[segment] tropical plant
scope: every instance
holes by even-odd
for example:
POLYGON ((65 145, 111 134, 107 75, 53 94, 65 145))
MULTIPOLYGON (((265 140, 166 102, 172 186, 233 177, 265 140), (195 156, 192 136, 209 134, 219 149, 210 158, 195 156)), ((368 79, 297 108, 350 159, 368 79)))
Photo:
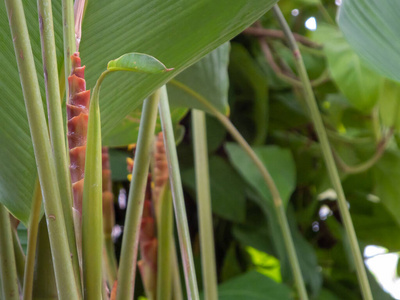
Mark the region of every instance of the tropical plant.
POLYGON ((393 234, 399 225, 397 197, 400 192, 397 184, 399 157, 397 108, 398 76, 386 57, 396 60, 395 14, 388 6, 375 4, 372 0, 343 1, 337 24, 334 20, 337 5, 318 1, 281 1, 282 12, 273 0, 203 0, 190 4, 179 1, 104 1, 38 0, 37 4, 19 0, 6 0, 0 7, 0 62, 1 120, 0 141, 0 277, 1 299, 136 299, 144 296, 150 299, 353 299, 390 299, 366 268, 362 250, 368 245, 379 245, 391 252, 398 251, 399 245, 393 234), (317 19, 317 30, 312 33, 301 25, 311 16, 317 19), (366 46, 385 42, 386 53, 366 46), (384 29, 383 33, 376 31, 370 20, 375 20, 384 29))

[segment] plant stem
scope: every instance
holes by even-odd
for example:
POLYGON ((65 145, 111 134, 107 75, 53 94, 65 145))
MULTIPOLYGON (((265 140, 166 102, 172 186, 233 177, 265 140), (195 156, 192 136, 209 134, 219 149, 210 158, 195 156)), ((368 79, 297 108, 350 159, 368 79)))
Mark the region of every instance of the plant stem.
POLYGON ((194 266, 192 250, 190 237, 184 200, 183 191, 175 142, 174 132, 171 117, 166 87, 163 85, 160 103, 160 116, 164 138, 169 169, 169 175, 174 205, 179 239, 184 270, 188 298, 190 299, 199 300, 199 295, 195 270, 194 266))
POLYGON ((60 92, 55 43, 52 12, 51 0, 38 0, 38 10, 42 48, 42 54, 48 113, 48 120, 50 135, 58 182, 59 184, 60 194, 68 240, 77 285, 80 286, 80 273, 74 228, 72 213, 72 194, 70 172, 68 166, 65 138, 65 134, 62 114, 60 92))
POLYGON ((114 283, 117 279, 117 264, 115 256, 115 250, 113 242, 111 236, 105 236, 104 238, 105 258, 105 265, 107 276, 108 281, 110 289, 112 288, 114 283))
POLYGON ((158 238, 157 263, 157 300, 167 300, 171 299, 172 278, 171 265, 171 248, 173 229, 173 222, 172 199, 171 192, 168 186, 165 185, 159 200, 160 209, 157 234, 158 238))
POLYGON ((337 194, 339 207, 343 222, 350 244, 351 250, 356 267, 359 282, 364 299, 373 299, 366 272, 363 260, 358 243, 356 235, 349 211, 344 193, 329 142, 317 105, 306 69, 299 50, 292 33, 285 19, 280 10, 278 5, 275 5, 273 9, 282 28, 288 40, 296 65, 300 78, 303 84, 303 90, 305 99, 309 108, 314 125, 320 142, 321 148, 331 181, 337 194))
POLYGON ((21 246, 20 242, 18 238, 17 229, 13 229, 12 232, 13 243, 17 273, 18 279, 22 287, 24 279, 25 259, 25 255, 21 246))
POLYGON ((128 198, 128 202, 125 225, 125 231, 123 237, 118 275, 117 296, 117 300, 132 299, 134 292, 134 285, 137 260, 138 244, 140 227, 143 208, 145 189, 149 170, 151 147, 156 123, 157 113, 157 107, 160 95, 159 89, 148 99, 144 101, 141 118, 136 152, 135 157, 135 162, 132 173, 132 178, 128 198))
POLYGON ((35 259, 38 230, 40 218, 42 200, 42 196, 39 183, 37 180, 35 187, 31 210, 30 215, 28 233, 28 238, 27 253, 25 267, 24 275, 23 294, 23 299, 28 300, 32 299, 33 280, 35 259))
POLYGON ((85 177, 84 181, 82 207, 82 251, 84 290, 84 300, 97 300, 102 298, 103 283, 102 272, 103 235, 102 196, 102 158, 101 135, 101 125, 99 101, 100 86, 105 77, 108 72, 104 71, 101 75, 95 85, 90 102, 87 135, 87 143, 85 157, 85 166, 84 171, 85 177))
POLYGON ((10 300, 19 300, 18 280, 15 261, 14 250, 12 239, 12 231, 8 212, 6 208, 2 205, 0 205, 0 273, 0 277, 2 281, 3 295, 5 299, 10 300))
POLYGON ((302 300, 306 300, 308 298, 296 252, 285 212, 281 198, 278 190, 273 179, 264 165, 257 155, 247 142, 238 131, 228 118, 216 109, 215 107, 199 94, 177 81, 171 79, 170 83, 172 83, 191 95, 207 108, 209 112, 215 116, 227 130, 238 144, 239 144, 254 163, 259 170, 264 179, 265 182, 269 189, 273 199, 274 205, 284 240, 286 248, 288 252, 289 259, 299 295, 302 300))
POLYGON ((209 175, 206 124, 205 114, 203 111, 192 109, 192 119, 194 146, 197 194, 198 214, 200 233, 201 258, 202 262, 204 291, 205 298, 211 300, 218 300, 217 283, 217 278, 215 258, 215 251, 213 225, 212 218, 211 201, 209 175))
POLYGON ((182 290, 180 274, 179 270, 179 266, 175 244, 175 241, 174 234, 171 239, 172 241, 170 246, 171 248, 170 252, 171 254, 171 266, 172 286, 173 284, 172 292, 174 296, 174 300, 183 300, 182 290))
POLYGON ((393 134, 393 129, 392 129, 387 136, 383 139, 379 141, 378 146, 373 156, 366 161, 354 166, 351 166, 345 163, 338 153, 335 152, 333 148, 332 147, 332 152, 335 160, 339 168, 344 172, 348 174, 354 174, 361 173, 366 171, 376 164, 380 159, 384 153, 389 142, 393 134))
POLYGON ((64 220, 55 168, 54 160, 52 154, 43 106, 31 47, 25 17, 21 0, 5 0, 14 46, 28 118, 39 177, 44 199, 44 204, 48 225, 51 246, 54 266, 59 294, 60 299, 80 299, 72 265, 64 220))
POLYGON ((75 35, 74 17, 74 13, 73 0, 62 0, 62 6, 63 28, 64 52, 64 71, 65 85, 64 85, 66 93, 68 100, 68 92, 69 94, 68 87, 69 87, 68 82, 68 78, 70 75, 72 66, 70 58, 72 54, 76 52, 75 35))

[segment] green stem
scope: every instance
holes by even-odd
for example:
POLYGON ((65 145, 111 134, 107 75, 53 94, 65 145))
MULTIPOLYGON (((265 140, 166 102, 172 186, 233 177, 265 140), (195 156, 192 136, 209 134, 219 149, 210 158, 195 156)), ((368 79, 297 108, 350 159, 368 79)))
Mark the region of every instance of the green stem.
POLYGON ((32 299, 33 280, 36 249, 37 240, 39 223, 40 219, 42 199, 42 196, 39 183, 37 180, 35 188, 30 215, 28 232, 28 236, 27 253, 25 267, 24 275, 23 294, 23 299, 28 300, 32 299))
POLYGON ((171 267, 171 239, 173 232, 173 222, 172 199, 169 187, 165 185, 159 200, 160 209, 157 234, 158 239, 157 262, 157 300, 167 300, 171 299, 172 278, 171 267))
POLYGON ((198 214, 200 233, 200 239, 203 281, 204 287, 204 294, 206 299, 214 300, 218 299, 217 284, 217 278, 215 258, 215 251, 213 225, 212 218, 211 201, 209 175, 206 124, 205 114, 203 111, 192 109, 192 119, 194 146, 197 194, 198 214))
POLYGON ((117 264, 115 256, 115 250, 113 242, 111 236, 106 236, 104 237, 105 259, 105 265, 107 277, 108 284, 110 289, 112 288, 114 283, 117 279, 117 264))
POLYGON ((102 159, 101 136, 101 125, 99 101, 100 86, 108 72, 104 71, 100 76, 94 88, 90 103, 87 136, 87 143, 85 157, 85 172, 82 206, 82 251, 84 290, 84 300, 97 300, 102 298, 103 283, 102 270, 103 237, 102 194, 102 159))
POLYGON ((171 271, 173 290, 172 288, 172 293, 174 297, 173 299, 176 300, 183 300, 183 298, 181 280, 179 269, 179 266, 175 244, 175 241, 174 234, 171 239, 172 240, 170 254, 171 252, 171 271))
POLYGON ((70 173, 68 165, 63 120, 62 114, 60 93, 55 42, 53 24, 52 9, 51 0, 38 0, 38 11, 42 49, 42 54, 47 103, 48 109, 48 122, 52 147, 60 193, 69 247, 72 255, 71 256, 77 284, 80 287, 80 273, 74 228, 72 213, 72 194, 70 173))
POLYGON ((149 170, 151 147, 156 123, 157 113, 157 107, 159 100, 160 92, 156 91, 150 98, 144 101, 141 118, 134 167, 132 173, 132 178, 128 198, 128 202, 125 225, 125 231, 123 237, 119 268, 118 273, 117 300, 132 299, 134 292, 134 285, 136 269, 140 223, 142 215, 145 189, 147 181, 147 175, 149 170))
POLYGON ((171 117, 166 88, 167 87, 163 86, 160 102, 160 116, 164 138, 169 169, 169 175, 174 204, 177 226, 183 264, 188 298, 190 299, 199 300, 199 295, 195 270, 194 266, 192 250, 190 237, 184 200, 183 191, 175 142, 174 132, 171 117))
POLYGON ((13 233, 12 234, 14 251, 15 255, 15 259, 16 263, 18 280, 19 280, 21 287, 23 284, 24 279, 25 259, 25 255, 19 240, 18 237, 17 229, 13 229, 13 233))
POLYGON ((289 42, 300 78, 303 84, 303 90, 305 99, 309 108, 314 125, 320 142, 321 148, 331 181, 337 194, 339 207, 343 222, 350 244, 351 250, 356 267, 359 282, 364 299, 373 299, 366 272, 363 260, 358 243, 356 235, 349 211, 344 193, 329 142, 313 92, 301 55, 292 33, 287 23, 278 6, 276 4, 273 9, 289 42))
POLYGON ((12 231, 10 221, 9 214, 7 210, 4 206, 0 204, 0 273, 0 277, 2 281, 3 295, 4 299, 11 300, 19 300, 18 279, 15 260, 13 243, 12 240, 12 231))
POLYGON ((250 146, 227 117, 220 112, 210 103, 206 99, 196 92, 177 81, 171 79, 170 83, 172 83, 191 95, 207 108, 209 112, 213 114, 217 118, 246 153, 254 163, 259 170, 263 178, 271 193, 273 199, 274 205, 288 254, 297 289, 301 299, 308 299, 307 293, 301 271, 290 230, 281 198, 278 190, 270 174, 262 162, 250 146))
POLYGON ((54 162, 51 149, 45 116, 36 73, 23 7, 21 0, 5 0, 14 46, 28 118, 39 177, 44 199, 44 204, 48 226, 53 259, 60 299, 80 299, 71 261, 66 229, 65 226, 54 162))
POLYGON ((68 87, 69 87, 68 82, 68 78, 71 73, 72 64, 70 58, 72 54, 76 52, 75 35, 74 17, 74 13, 73 0, 62 0, 62 7, 63 29, 64 51, 64 71, 65 85, 64 85, 67 97, 68 99, 68 92, 69 94, 68 87))

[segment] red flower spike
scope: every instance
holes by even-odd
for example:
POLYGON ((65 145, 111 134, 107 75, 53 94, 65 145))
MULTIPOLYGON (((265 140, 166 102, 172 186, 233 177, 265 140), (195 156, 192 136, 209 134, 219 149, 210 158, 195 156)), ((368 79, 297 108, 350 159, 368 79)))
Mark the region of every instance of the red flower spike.
POLYGON ((70 152, 70 168, 74 201, 74 208, 82 215, 82 203, 83 185, 86 145, 88 120, 88 116, 90 97, 90 91, 86 90, 86 83, 84 77, 84 73, 85 67, 81 67, 81 60, 78 51, 71 56, 72 66, 72 72, 68 79, 69 87, 69 97, 67 107, 68 129, 68 140, 70 152))

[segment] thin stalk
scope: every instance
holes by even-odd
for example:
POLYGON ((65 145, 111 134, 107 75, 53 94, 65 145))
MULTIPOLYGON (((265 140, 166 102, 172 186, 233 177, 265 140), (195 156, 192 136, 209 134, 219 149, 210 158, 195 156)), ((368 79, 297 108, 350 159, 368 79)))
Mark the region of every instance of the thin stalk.
POLYGON ((190 237, 184 200, 183 191, 175 142, 174 132, 171 117, 166 87, 164 85, 161 90, 162 91, 159 110, 163 133, 164 133, 164 142, 166 149, 167 158, 169 169, 169 175, 175 211, 179 239, 184 270, 188 298, 190 299, 199 300, 199 295, 195 270, 194 266, 192 250, 190 237))
POLYGON ((157 300, 167 300, 171 299, 172 278, 171 267, 171 237, 173 233, 173 222, 172 199, 169 187, 166 185, 159 200, 160 209, 157 235, 158 239, 157 262, 157 300))
POLYGON ((25 260, 25 255, 23 251, 22 247, 18 238, 17 229, 13 229, 12 232, 13 244, 15 257, 17 272, 18 279, 21 286, 23 285, 24 278, 25 260))
POLYGON ((136 152, 135 157, 135 162, 132 173, 132 178, 128 198, 128 202, 125 225, 125 231, 123 237, 118 276, 117 295, 116 300, 133 299, 134 287, 137 259, 139 234, 144 201, 145 189, 147 182, 147 177, 149 169, 151 148, 155 127, 157 115, 157 107, 159 100, 160 92, 156 91, 149 99, 145 100, 143 106, 136 152))
POLYGON ((9 214, 6 208, 2 205, 0 205, 0 273, 0 277, 2 281, 1 285, 3 289, 3 295, 5 299, 10 300, 19 300, 18 279, 15 260, 13 243, 12 240, 12 231, 10 221, 9 214))
POLYGON ((331 181, 338 197, 338 203, 344 226, 350 245, 357 272, 358 278, 362 293, 364 299, 373 299, 366 272, 363 260, 358 243, 356 235, 347 204, 345 196, 329 142, 313 92, 307 72, 299 50, 292 33, 285 19, 280 10, 278 5, 275 5, 273 9, 282 28, 288 40, 296 65, 300 78, 303 84, 303 90, 305 99, 309 108, 312 119, 320 142, 321 148, 331 181))
POLYGON ((67 158, 64 127, 62 114, 59 82, 58 73, 54 33, 51 0, 38 0, 38 14, 39 18, 43 65, 48 113, 48 122, 52 147, 60 193, 69 247, 71 252, 71 258, 75 274, 75 278, 78 286, 80 281, 80 273, 74 228, 72 213, 72 194, 70 172, 68 167, 69 165, 67 158))
POLYGON ((175 241, 174 234, 171 239, 172 240, 171 244, 171 248, 170 252, 171 256, 171 266, 172 286, 172 293, 174 297, 173 299, 176 300, 183 300, 182 287, 181 282, 181 278, 179 268, 179 266, 175 244, 175 241))
POLYGON ((59 294, 60 299, 80 299, 71 261, 67 236, 56 174, 55 165, 50 144, 46 121, 43 108, 29 36, 22 4, 22 0, 5 0, 6 7, 12 35, 17 63, 21 82, 34 150, 39 177, 44 199, 44 206, 47 220, 54 266, 59 294))
POLYGON ((211 300, 218 300, 217 283, 217 278, 215 258, 215 251, 213 225, 212 218, 211 201, 209 175, 206 124, 205 114, 203 111, 192 109, 192 119, 194 146, 195 162, 197 199, 198 209, 198 215, 200 231, 200 239, 203 281, 205 298, 211 300))
POLYGON ((117 264, 115 256, 115 250, 113 242, 111 236, 105 236, 104 239, 104 247, 105 257, 104 255, 106 273, 107 275, 107 279, 110 289, 111 289, 114 283, 117 279, 117 264))
POLYGON ((70 58, 72 54, 76 52, 75 33, 74 10, 74 4, 73 0, 62 0, 62 7, 63 29, 64 51, 64 74, 65 74, 64 78, 65 82, 64 89, 66 91, 66 95, 68 95, 68 78, 71 73, 72 64, 70 58))
POLYGON ((284 240, 296 285, 301 300, 306 300, 308 298, 305 286, 300 267, 292 238, 285 211, 279 192, 272 177, 262 162, 254 151, 227 117, 220 112, 201 95, 177 81, 171 79, 170 83, 174 84, 195 98, 211 112, 221 123, 224 126, 234 139, 242 148, 253 162, 260 172, 263 177, 264 181, 268 187, 272 196, 277 216, 284 240))
POLYGON ((335 152, 333 148, 332 147, 332 152, 335 160, 339 168, 344 172, 348 174, 355 174, 365 172, 377 163, 385 152, 387 146, 393 134, 393 129, 391 129, 391 130, 387 136, 378 142, 378 145, 376 150, 373 156, 367 160, 357 165, 353 166, 351 166, 344 162, 344 160, 335 152))
POLYGON ((42 196, 39 182, 37 181, 35 188, 31 209, 29 222, 28 235, 27 253, 25 267, 24 275, 23 294, 23 299, 28 300, 32 299, 34 269, 38 231, 41 209, 42 200, 42 196))

